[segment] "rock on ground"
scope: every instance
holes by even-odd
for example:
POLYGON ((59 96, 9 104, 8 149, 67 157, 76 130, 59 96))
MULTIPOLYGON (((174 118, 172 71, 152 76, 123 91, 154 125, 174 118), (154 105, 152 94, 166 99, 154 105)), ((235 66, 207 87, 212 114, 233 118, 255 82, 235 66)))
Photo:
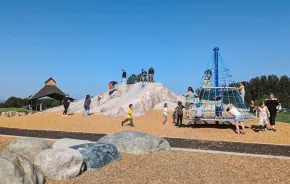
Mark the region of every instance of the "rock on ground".
POLYGON ((27 159, 20 155, 16 154, 11 154, 3 155, 3 153, 1 158, 0 156, 0 183, 3 184, 44 184, 45 180, 43 174, 39 171, 37 167, 36 167, 27 159))
POLYGON ((82 144, 90 143, 94 143, 94 142, 86 140, 71 139, 69 138, 62 138, 64 139, 60 139, 56 141, 55 142, 52 147, 53 149, 57 149, 70 148, 70 147, 82 144))
POLYGON ((121 160, 121 156, 117 149, 115 145, 110 144, 90 143, 86 144, 84 144, 73 146, 70 148, 77 150, 83 155, 85 163, 88 168, 99 168, 104 166, 105 165, 118 160, 121 160))
POLYGON ((77 151, 73 149, 67 148, 65 149, 49 149, 45 150, 38 154, 38 155, 35 160, 34 164, 39 167, 42 172, 45 176, 51 180, 64 180, 73 178, 77 176, 83 172, 84 170, 84 162, 82 154, 78 151, 77 151))
POLYGON ((3 152, 15 153, 21 155, 26 158, 32 162, 34 162, 35 157, 43 150, 51 148, 51 146, 48 141, 44 140, 45 139, 28 138, 24 138, 19 140, 18 140, 11 143, 5 148, 4 148, 3 152))
POLYGON ((120 132, 112 134, 107 135, 103 137, 97 141, 98 143, 111 144, 115 145, 117 147, 118 151, 127 153, 132 154, 144 154, 157 152, 164 151, 169 151, 171 148, 169 142, 163 138, 153 135, 142 132, 132 131, 122 131, 124 132, 120 132))

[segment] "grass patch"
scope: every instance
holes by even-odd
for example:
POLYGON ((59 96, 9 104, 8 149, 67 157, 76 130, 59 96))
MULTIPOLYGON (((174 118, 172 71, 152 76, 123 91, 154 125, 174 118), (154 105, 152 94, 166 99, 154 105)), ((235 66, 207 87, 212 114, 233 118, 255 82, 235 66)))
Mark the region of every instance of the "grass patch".
POLYGON ((26 112, 28 111, 24 108, 0 108, 0 113, 3 112, 13 111, 22 112, 26 112))
POLYGON ((290 123, 290 112, 286 112, 288 113, 277 113, 276 121, 280 122, 289 123, 290 123))

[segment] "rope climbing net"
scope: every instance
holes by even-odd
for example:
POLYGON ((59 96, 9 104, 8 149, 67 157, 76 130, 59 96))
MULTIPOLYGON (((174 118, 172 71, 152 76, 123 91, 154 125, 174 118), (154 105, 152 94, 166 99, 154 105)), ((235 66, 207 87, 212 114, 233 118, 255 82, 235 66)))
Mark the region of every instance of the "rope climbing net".
MULTIPOLYGON (((232 76, 227 68, 225 63, 220 53, 218 48, 214 48, 214 52, 211 57, 208 63, 207 67, 196 91, 198 95, 198 102, 202 109, 202 116, 201 120, 206 121, 234 121, 233 117, 229 114, 225 112, 225 108, 229 103, 236 107, 239 112, 241 113, 245 121, 253 120, 253 116, 249 112, 244 102, 244 100, 237 86, 237 83, 234 81, 232 76)), ((194 119, 194 116, 186 118, 189 119, 194 119)), ((193 111, 197 108, 194 104, 193 111)))

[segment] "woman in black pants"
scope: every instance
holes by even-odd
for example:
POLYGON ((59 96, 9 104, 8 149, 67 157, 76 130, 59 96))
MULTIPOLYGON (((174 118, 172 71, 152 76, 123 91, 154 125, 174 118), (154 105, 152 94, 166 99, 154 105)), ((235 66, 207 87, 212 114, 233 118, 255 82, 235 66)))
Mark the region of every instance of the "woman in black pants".
POLYGON ((63 99, 63 105, 64 107, 63 116, 67 116, 67 112, 70 104, 70 99, 68 93, 63 99))
POLYGON ((177 121, 175 127, 176 125, 179 129, 182 125, 183 115, 183 108, 186 108, 182 105, 182 101, 181 103, 179 100, 178 105, 176 108, 176 115, 177 121))
POLYGON ((270 113, 270 120, 271 130, 276 131, 275 126, 275 121, 278 108, 277 108, 279 104, 278 100, 275 97, 274 99, 274 95, 273 93, 269 93, 268 97, 269 98, 265 100, 265 104, 267 107, 270 113))

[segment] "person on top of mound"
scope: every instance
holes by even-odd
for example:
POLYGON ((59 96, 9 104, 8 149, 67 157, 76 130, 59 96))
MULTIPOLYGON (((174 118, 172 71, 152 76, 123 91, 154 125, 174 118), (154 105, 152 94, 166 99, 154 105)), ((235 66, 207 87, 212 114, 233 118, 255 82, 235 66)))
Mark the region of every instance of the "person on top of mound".
POLYGON ((150 83, 152 83, 154 79, 154 70, 152 66, 151 66, 149 70, 148 71, 148 78, 150 83))
POLYGON ((126 84, 126 80, 127 76, 126 72, 123 68, 122 73, 122 84, 126 84))
POLYGON ((147 75, 147 73, 143 68, 141 71, 140 77, 140 81, 143 82, 147 81, 147 77, 146 79, 147 75))

